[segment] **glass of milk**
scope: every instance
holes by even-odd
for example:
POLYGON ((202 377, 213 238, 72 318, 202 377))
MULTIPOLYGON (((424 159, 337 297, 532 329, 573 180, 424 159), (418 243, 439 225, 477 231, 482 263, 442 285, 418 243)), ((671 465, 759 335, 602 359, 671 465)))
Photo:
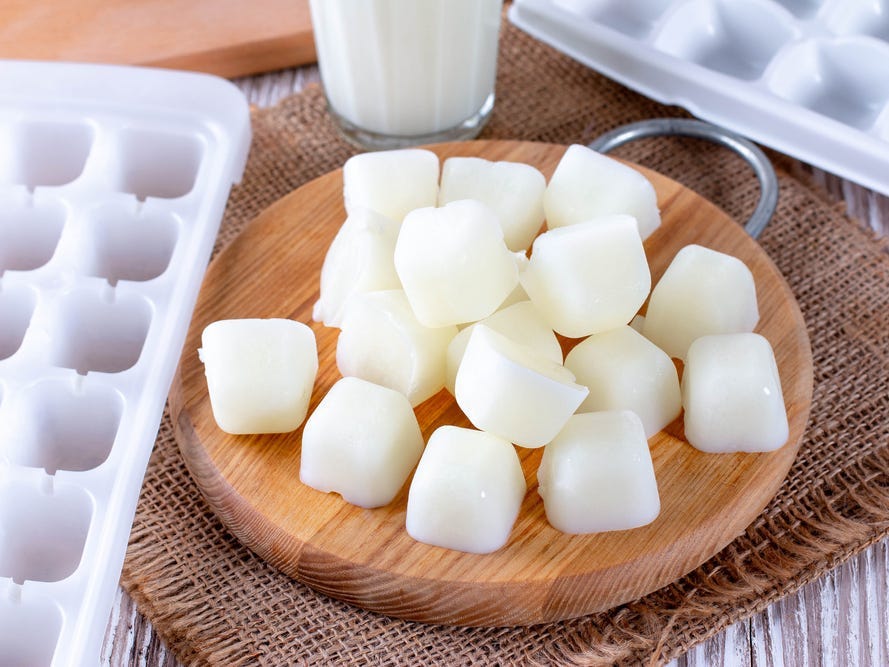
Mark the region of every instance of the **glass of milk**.
POLYGON ((347 139, 367 149, 389 149, 425 143, 473 138, 479 133, 492 112, 502 0, 310 0, 311 11, 319 68, 330 111, 347 139))

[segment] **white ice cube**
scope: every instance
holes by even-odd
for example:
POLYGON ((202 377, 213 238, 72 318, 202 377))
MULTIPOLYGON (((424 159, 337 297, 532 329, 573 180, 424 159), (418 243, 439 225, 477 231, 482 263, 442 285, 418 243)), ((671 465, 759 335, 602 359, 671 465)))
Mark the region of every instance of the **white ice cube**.
POLYGON ((561 365, 483 325, 475 325, 473 329, 456 377, 455 392, 457 403, 475 427, 497 435, 523 447, 541 447, 554 437, 588 394, 587 388, 576 384, 573 374, 561 365))
POLYGON ((313 310, 313 319, 331 327, 338 327, 342 319, 342 310, 347 300, 352 293, 394 289, 399 289, 401 285, 394 267, 394 251, 400 225, 394 221, 369 209, 358 209, 349 215, 332 242, 325 257, 320 276, 320 297, 313 310))
POLYGON ((644 335, 670 355, 684 360, 689 345, 697 338, 704 335, 749 332, 753 330, 759 320, 756 292, 752 273, 742 261, 730 255, 697 245, 687 245, 680 250, 652 290, 643 328, 644 335))
POLYGON ((521 284, 517 284, 516 286, 498 307, 498 311, 505 309, 510 306, 523 301, 529 301, 529 298, 521 284))
POLYGON ((590 392, 579 408, 579 412, 630 410, 638 415, 643 425, 646 437, 650 438, 678 416, 681 410, 681 398, 679 381, 675 365, 668 355, 628 325, 588 337, 572 349, 565 359, 565 367, 575 374, 577 382, 588 387, 590 392))
POLYGON ((400 149, 396 150, 362 153, 349 158, 343 166, 344 200, 346 211, 350 214, 360 208, 369 208, 400 223, 408 212, 417 208, 435 206, 438 200, 439 160, 435 154, 425 149, 400 149))
POLYGON ((534 242, 529 265, 521 274, 521 284, 546 321, 556 332, 569 337, 582 337, 627 324, 637 312, 649 293, 651 278, 642 242, 636 230, 635 219, 626 215, 614 215, 605 218, 551 230, 539 236, 534 242))
POLYGON ((515 449, 508 441, 488 433, 451 426, 442 426, 433 432, 418 465, 410 487, 406 513, 406 530, 413 539, 436 546, 472 553, 490 553, 506 545, 527 489, 520 462, 515 449))
POLYGON ((451 157, 444 161, 439 192, 439 205, 464 199, 473 199, 483 202, 495 212, 503 231, 506 244, 513 251, 526 250, 544 222, 543 196, 546 186, 545 178, 539 170, 527 164, 503 161, 495 162, 475 157, 451 157))
POLYGON ((572 145, 566 151, 551 178, 544 194, 544 206, 548 229, 579 223, 608 214, 629 214, 637 219, 639 235, 645 240, 660 224, 660 217, 655 190, 647 178, 633 168, 581 145, 572 145))
MULTIPOLYGON (((518 282, 514 288, 497 308, 498 311, 520 302, 530 300, 520 282, 518 282)), ((527 267, 530 261, 527 255, 523 252, 515 252, 513 255, 519 276, 527 267)))
POLYGON ((405 292, 418 320, 426 326, 437 327, 477 321, 493 313, 518 283, 517 259, 504 244, 503 235, 495 215, 486 205, 473 200, 463 200, 450 203, 441 208, 426 208, 414 210, 405 217, 395 248, 395 267, 405 292))
POLYGON ((777 365, 771 345, 763 336, 753 333, 701 336, 690 345, 683 373, 682 392, 686 438, 696 448, 706 452, 762 452, 776 450, 787 442, 789 429, 777 365))
POLYGON ((660 503, 653 465, 642 425, 637 415, 629 410, 575 414, 551 443, 545 447, 537 474, 540 494, 543 499, 547 519, 554 528, 565 533, 581 534, 630 529, 651 523, 660 513, 660 503))
POLYGON ((463 329, 454 338, 448 346, 447 355, 446 388, 453 394, 455 390, 456 375, 471 334, 474 327, 481 324, 511 339, 536 351, 543 357, 561 365, 563 360, 561 346, 553 331, 545 323, 534 305, 529 301, 525 300, 503 308, 477 323, 463 329))
POLYGON ((342 375, 358 377, 393 389, 406 395, 413 407, 444 388, 446 351, 448 345, 457 332, 456 327, 427 328, 417 321, 402 290, 387 290, 353 295, 346 304, 336 351, 337 365, 342 375))
POLYGON ((392 501, 419 460, 424 446, 422 435, 415 415, 406 397, 394 390, 353 377, 345 377, 335 383, 321 401, 306 422, 302 437, 300 479, 303 483, 323 492, 338 492, 347 502, 366 508, 383 506, 392 501))
POLYGON ((214 321, 202 331, 202 347, 198 352, 204 366, 212 412, 221 430, 234 434, 269 433, 289 432, 299 427, 305 419, 318 367, 317 347, 314 332, 304 324, 293 320, 272 318, 268 319, 234 319, 214 321))

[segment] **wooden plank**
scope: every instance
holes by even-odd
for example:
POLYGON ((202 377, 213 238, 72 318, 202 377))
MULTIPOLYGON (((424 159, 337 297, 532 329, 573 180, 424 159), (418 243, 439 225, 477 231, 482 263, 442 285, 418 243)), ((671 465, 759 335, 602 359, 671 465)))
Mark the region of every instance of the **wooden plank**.
MULTIPOLYGON (((857 560, 862 562, 860 578, 865 582, 859 586, 859 592, 862 597, 863 616, 867 631, 863 633, 862 641, 868 648, 863 664, 880 665, 889 665, 889 540, 883 540, 858 556, 857 560)), ((889 215, 886 220, 889 225, 889 215)))
POLYGON ((748 621, 742 621, 729 626, 726 630, 705 642, 695 647, 685 655, 670 663, 671 667, 711 667, 722 665, 746 666, 751 664, 751 648, 750 625, 748 621))
POLYGON ((139 613, 135 604, 128 594, 119 587, 107 629, 100 659, 100 667, 127 667, 137 665, 141 667, 181 667, 172 653, 168 651, 162 640, 155 632, 151 624, 139 613))
POLYGON ((315 57, 308 0, 256 0, 248 4, 237 0, 194 0, 187 2, 172 0, 61 0, 52 3, 14 0, 0 4, 0 58, 75 61, 155 66, 200 71, 231 77, 278 69, 313 62, 315 57))

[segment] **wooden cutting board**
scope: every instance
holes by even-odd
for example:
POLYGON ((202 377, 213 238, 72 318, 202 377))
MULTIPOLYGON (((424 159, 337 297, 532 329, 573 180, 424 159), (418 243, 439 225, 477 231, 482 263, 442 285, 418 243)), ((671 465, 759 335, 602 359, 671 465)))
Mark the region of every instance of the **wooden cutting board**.
MULTIPOLYGON (((812 389, 811 351, 801 313, 783 278, 764 252, 736 223, 701 197, 668 178, 643 169, 656 187, 664 223, 644 244, 656 281, 680 247, 693 242, 728 252, 745 261, 754 274, 762 319, 758 330, 770 340, 776 353, 790 425, 790 441, 776 452, 760 454, 705 455, 684 442, 681 417, 649 441, 663 506, 659 519, 645 528, 585 536, 562 535, 547 524, 535 476, 542 450, 518 448, 529 488, 507 546, 490 555, 473 555, 415 543, 404 530, 407 484, 390 506, 371 510, 349 506, 337 495, 318 492, 299 483, 300 430, 286 435, 228 436, 215 426, 197 352, 203 327, 218 318, 287 317, 311 324, 318 338, 320 367, 310 411, 339 376, 335 363, 336 331, 311 322, 311 308, 318 296, 318 275, 325 251, 345 216, 341 200, 341 170, 314 180, 265 210, 211 263, 203 285, 170 399, 176 436, 189 469, 214 511, 240 541, 283 572, 329 595, 385 614, 428 622, 475 625, 529 624, 567 618, 609 608, 664 586, 711 557, 749 525, 778 490, 798 450, 810 408, 812 389)), ((501 141, 443 144, 433 148, 442 157, 457 155, 521 161, 538 166, 548 178, 563 153, 564 146, 501 141)), ((470 425, 449 394, 445 390, 416 408, 425 438, 441 424, 470 425)))
POLYGON ((249 2, 234 0, 92 0, 58 0, 53 2, 13 1, 0 4, 0 58, 89 62, 154 66, 207 72, 225 77, 235 77, 313 62, 315 58, 308 0, 256 0, 249 2))

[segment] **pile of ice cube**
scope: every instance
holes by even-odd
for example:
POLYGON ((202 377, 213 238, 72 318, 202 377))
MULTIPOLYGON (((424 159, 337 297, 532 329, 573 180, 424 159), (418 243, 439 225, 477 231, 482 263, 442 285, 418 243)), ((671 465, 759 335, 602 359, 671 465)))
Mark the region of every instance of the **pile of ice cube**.
MULTIPOLYGON (((301 481, 366 508, 389 504, 414 471, 408 494, 406 529, 415 540, 478 554, 497 550, 506 543, 528 489, 515 446, 544 449, 537 475, 547 519, 560 532, 581 533, 629 529, 651 523, 660 512, 659 494, 647 440, 684 412, 685 432, 690 444, 706 452, 769 451, 787 442, 788 426, 776 363, 770 343, 753 331, 759 317, 754 280, 747 266, 735 257, 693 244, 680 250, 653 290, 643 240, 661 224, 655 190, 641 172, 580 145, 569 146, 549 182, 530 165, 462 157, 447 158, 441 170, 436 154, 420 149, 361 154, 348 160, 343 171, 346 219, 328 250, 313 318, 340 329, 335 359, 342 376, 307 420, 302 435, 301 481), (439 427, 425 445, 413 408, 447 387, 475 429, 439 427), (564 359, 558 335, 580 340, 564 359), (671 356, 684 362, 682 384, 671 356), (645 318, 637 313, 648 299, 645 318)), ((233 320, 213 323, 205 332, 202 351, 214 413, 221 428, 236 433, 284 431, 298 428, 304 421, 317 367, 314 335, 305 324, 284 320, 233 320)))

